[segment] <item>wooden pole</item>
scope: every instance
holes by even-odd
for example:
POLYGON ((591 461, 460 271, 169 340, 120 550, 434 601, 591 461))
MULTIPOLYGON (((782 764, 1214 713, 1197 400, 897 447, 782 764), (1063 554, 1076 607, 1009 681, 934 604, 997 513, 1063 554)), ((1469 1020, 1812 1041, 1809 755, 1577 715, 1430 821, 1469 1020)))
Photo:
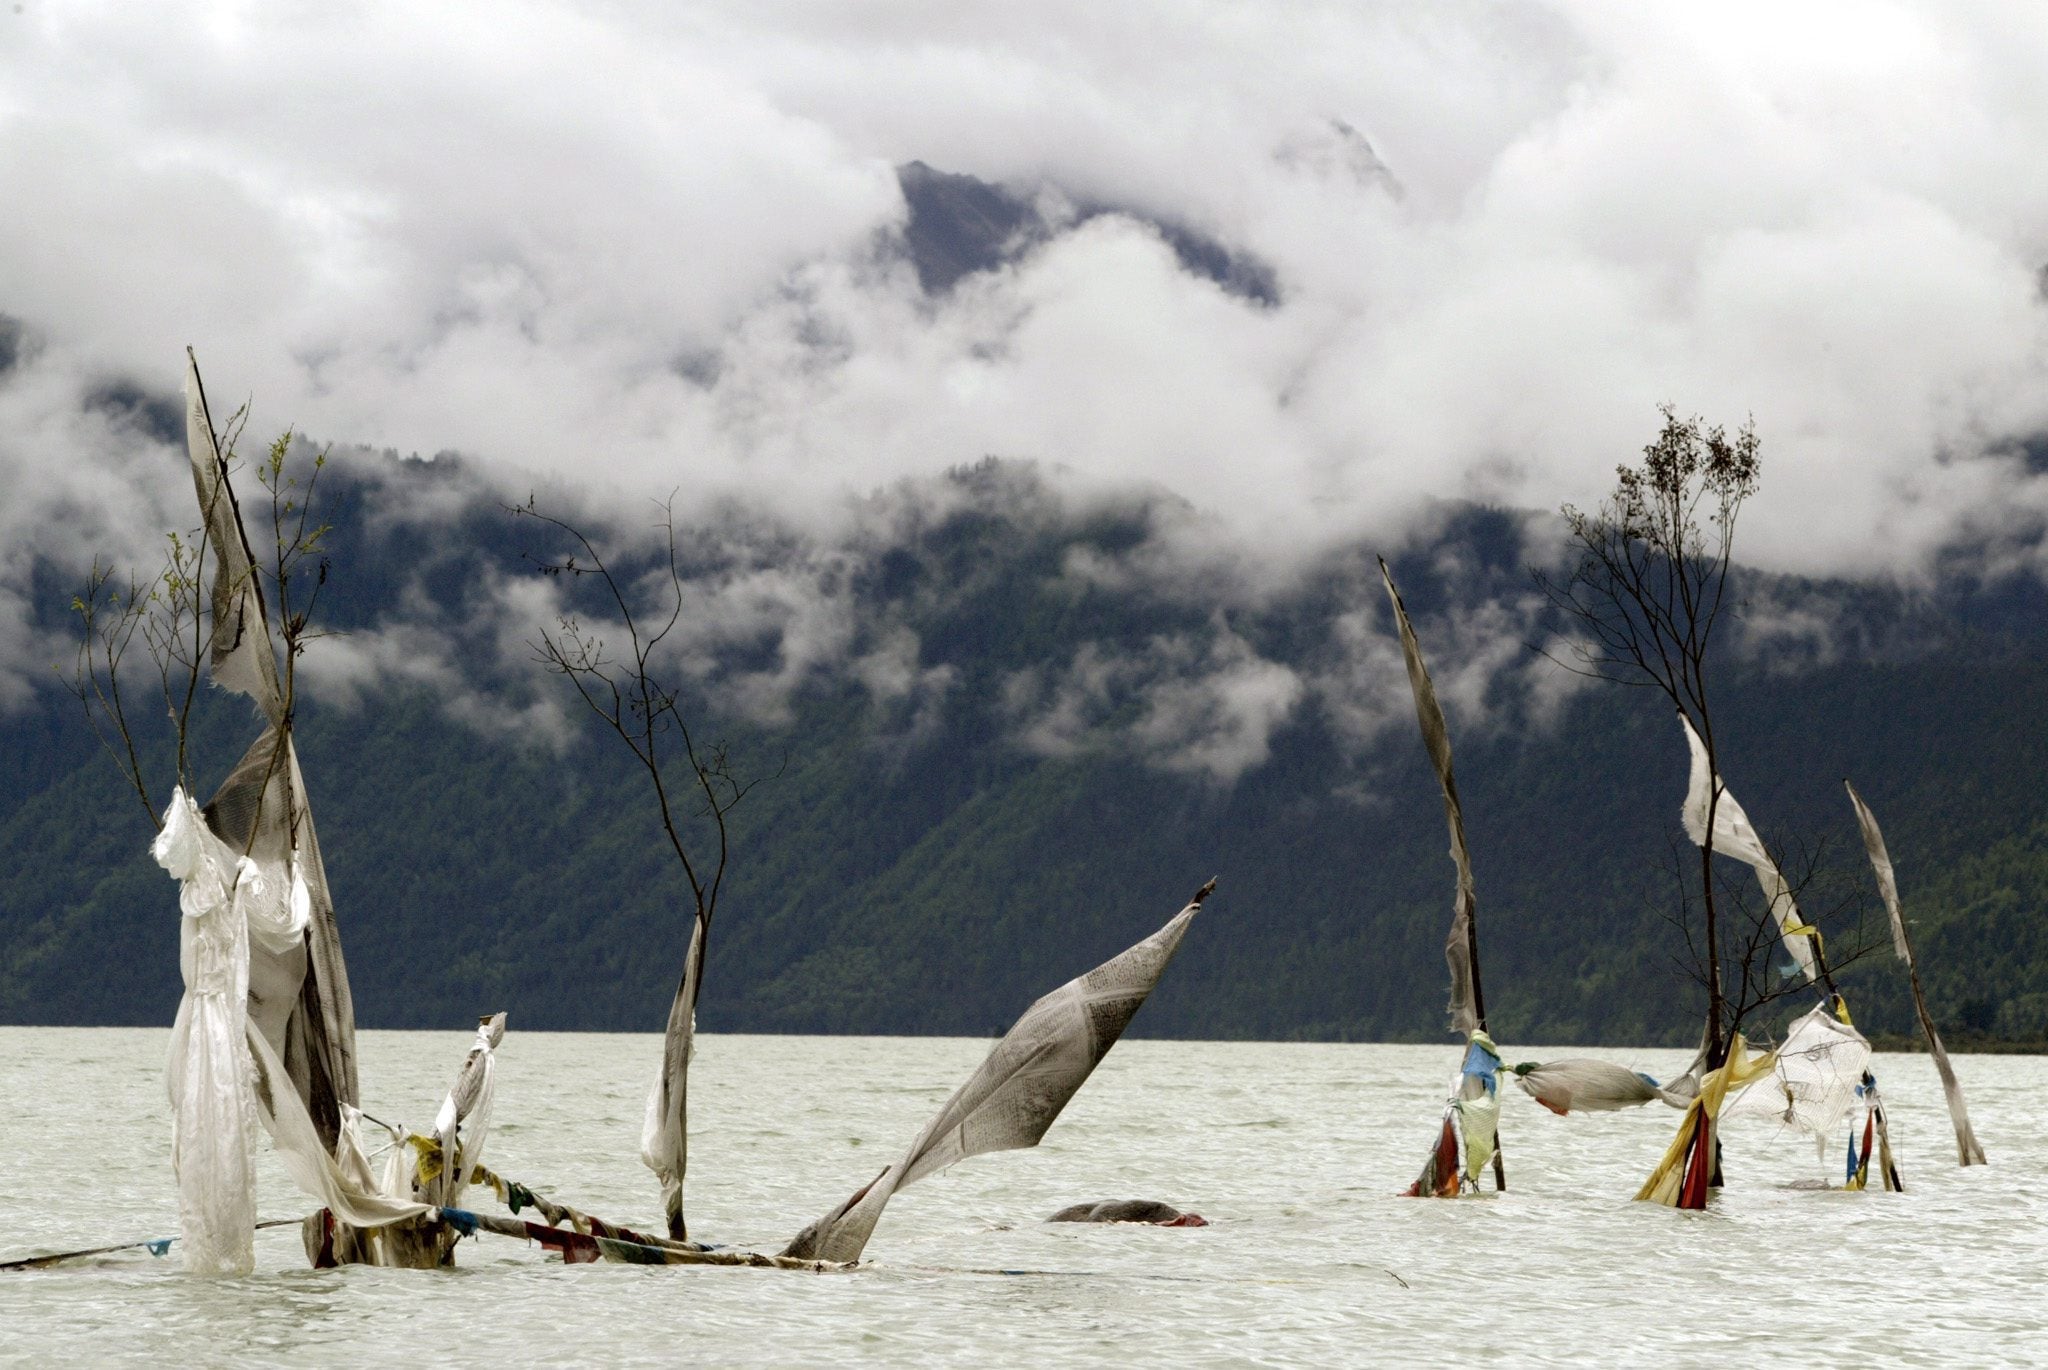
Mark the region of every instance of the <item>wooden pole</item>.
MULTIPOLYGON (((1384 558, 1377 559, 1397 623, 1423 741, 1440 782, 1454 861, 1458 869, 1456 908, 1466 925, 1466 958, 1471 984, 1473 1016, 1480 1032, 1488 1032, 1481 982, 1476 924, 1476 897, 1462 818, 1462 809, 1456 790, 1447 727, 1410 620, 1384 558)), ((1493 1167, 1498 1192, 1506 1189, 1502 1147, 1496 1127, 1493 1167)))
MULTIPOLYGON (((67 1261, 130 1250, 151 1249, 154 1255, 162 1255, 177 1238, 163 1238, 126 1242, 85 1249, 21 1258, 0 1262, 0 1271, 46 1268, 67 1261)), ((301 1225, 305 1220, 300 1218, 261 1221, 254 1225, 256 1230, 301 1225)))
MULTIPOLYGON (((1468 909, 1467 935, 1473 988, 1474 1009, 1481 1031, 1491 1033, 1488 1028, 1481 981, 1476 926, 1476 895, 1468 909)), ((1505 1179, 1502 1142, 1496 1127, 1493 1167, 1497 1191, 1504 1192, 1507 1188, 1505 1179)))

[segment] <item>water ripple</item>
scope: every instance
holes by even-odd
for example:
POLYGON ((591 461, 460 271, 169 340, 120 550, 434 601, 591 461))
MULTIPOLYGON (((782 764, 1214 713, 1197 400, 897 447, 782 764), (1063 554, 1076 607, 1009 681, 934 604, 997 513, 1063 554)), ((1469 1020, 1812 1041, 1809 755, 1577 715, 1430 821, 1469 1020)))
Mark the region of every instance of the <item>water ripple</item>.
MULTIPOLYGON (((2034 1290, 2044 1266, 2043 1058, 1958 1057, 1992 1169, 1958 1169, 1939 1088, 1924 1056, 1880 1057, 1907 1194, 1851 1194, 1799 1186, 1832 1178, 1839 1159, 1765 1128, 1728 1132, 1728 1188, 1707 1214, 1676 1214, 1629 1201, 1672 1134, 1671 1111, 1560 1119, 1511 1097, 1502 1124, 1511 1190, 1474 1201, 1416 1202, 1398 1197, 1429 1146, 1456 1048, 1132 1042, 1121 1045, 1038 1150, 977 1158, 898 1197, 855 1274, 816 1277, 747 1270, 562 1266, 513 1241, 463 1245, 457 1272, 307 1271, 294 1229, 260 1233, 255 1276, 202 1281, 143 1254, 0 1278, 0 1360, 310 1365, 404 1358, 443 1364, 615 1363, 1100 1364, 1288 1365, 1359 1362, 1979 1364, 2037 1359, 2045 1326, 2034 1290), (1045 1225, 1041 1218, 1073 1201, 1154 1197, 1207 1215, 1206 1230, 1045 1225)), ((988 1049, 985 1041, 705 1036, 693 1075, 690 1210, 694 1234, 768 1250, 870 1177, 988 1049)), ((0 1255, 175 1233, 160 1031, 0 1028, 0 1255)), ((657 1192, 637 1162, 639 1098, 659 1056, 658 1037, 515 1033, 502 1051, 492 1167, 621 1221, 653 1221, 657 1192)), ((380 1117, 429 1118, 470 1035, 364 1033, 365 1104, 380 1117)), ((290 1215, 302 1203, 266 1154, 263 1211, 290 1215)), ((1607 1052, 1654 1072, 1682 1067, 1681 1053, 1607 1052)))

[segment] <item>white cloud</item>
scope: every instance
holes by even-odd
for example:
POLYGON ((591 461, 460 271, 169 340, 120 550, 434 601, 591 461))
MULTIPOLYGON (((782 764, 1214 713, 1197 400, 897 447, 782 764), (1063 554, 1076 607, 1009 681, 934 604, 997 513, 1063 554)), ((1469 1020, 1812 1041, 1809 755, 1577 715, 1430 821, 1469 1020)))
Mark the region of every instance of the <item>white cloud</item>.
POLYGON ((150 574, 160 567, 166 550, 163 533, 197 525, 189 470, 178 453, 106 410, 81 410, 78 397, 105 379, 79 370, 62 357, 44 357, 0 384, 0 711, 26 701, 33 687, 51 680, 51 664, 70 666, 76 643, 38 631, 35 595, 61 602, 82 587, 96 556, 108 565, 150 574), (56 587, 36 582, 38 563, 64 580, 56 587))
POLYGON ((1092 642, 1082 645, 1063 669, 1031 668, 1011 674, 1003 689, 1003 703, 1022 747, 1042 755, 1065 757, 1096 747, 1126 746, 1152 765, 1227 785, 1268 759, 1273 735, 1291 717, 1306 691, 1293 669, 1263 657, 1219 619, 1206 634, 1159 635, 1137 650, 1120 652, 1092 642))
MULTIPOLYGON (((256 398, 259 425, 475 460, 633 499, 678 488, 688 514, 739 496, 832 540, 847 535, 849 496, 993 453, 1042 461, 1075 495, 1150 486, 1189 502, 1151 562, 1245 584, 1307 566, 1339 539, 1398 544, 1446 498, 1540 507, 1591 502, 1655 429, 1659 400, 1733 423, 1753 413, 1765 440, 1765 488, 1744 523, 1743 555, 1778 571, 1915 578, 1957 537, 1991 539, 2024 565, 2048 515, 2048 480, 2009 455, 2014 438, 2048 430, 2048 332, 2038 273, 2048 258, 2048 13, 1997 3, 1730 4, 1703 9, 1565 0, 1546 5, 1038 6, 607 5, 523 0, 485 12, 388 4, 146 7, 49 0, 0 17, 0 181, 26 210, 0 219, 0 303, 47 342, 0 382, 0 696, 39 653, 21 606, 32 552, 74 563, 180 522, 174 454, 77 408, 77 397, 111 377, 175 388, 181 345, 195 343, 219 394, 256 398), (1099 217, 935 302, 874 246, 905 214, 890 168, 910 158, 1032 190, 1046 185, 1197 228, 1273 266, 1281 302, 1267 309, 1190 275, 1147 224, 1099 217), (1403 193, 1330 141, 1337 120, 1368 138, 1403 193)), ((695 645, 771 644, 747 687, 766 716, 822 664, 862 656, 812 571, 736 570, 688 626, 695 645)))
POLYGON ((399 612, 372 628, 316 637, 307 643, 296 677, 306 696, 321 706, 351 711, 374 706, 378 697, 393 688, 425 690, 450 719, 487 737, 558 752, 565 750, 583 720, 571 713, 569 693, 530 668, 528 640, 560 610, 554 586, 535 579, 493 578, 471 586, 460 609, 451 612, 429 603, 415 591, 407 594, 399 612))
MULTIPOLYGON (((1587 677, 1557 663, 1573 661, 1570 642, 1546 630, 1547 600, 1526 578, 1483 566, 1461 556, 1462 547, 1454 540, 1443 545, 1429 570, 1447 605, 1422 610, 1408 585, 1404 593, 1438 701, 1455 738, 1471 738, 1512 728, 1554 726, 1568 701, 1591 683, 1587 677)), ((1413 698, 1393 614, 1376 573, 1354 585, 1348 597, 1353 606, 1333 617, 1327 640, 1317 647, 1305 672, 1310 689, 1344 746, 1362 754, 1390 730, 1412 733, 1415 726, 1413 698)), ((1522 538, 1521 557, 1540 564, 1548 546, 1522 538)))
POLYGON ((1268 760, 1273 732, 1290 717, 1306 690, 1293 669, 1258 656, 1243 640, 1225 630, 1210 644, 1200 658, 1190 660, 1144 691, 1142 712, 1130 731, 1138 746, 1164 767, 1227 783, 1268 760))
POLYGON ((922 646, 916 634, 899 622, 882 629, 879 644, 850 662, 851 675, 866 689, 871 701, 899 721, 895 729, 883 732, 888 745, 902 752, 933 735, 941 723, 943 706, 958 681, 958 673, 952 665, 922 665, 922 646))

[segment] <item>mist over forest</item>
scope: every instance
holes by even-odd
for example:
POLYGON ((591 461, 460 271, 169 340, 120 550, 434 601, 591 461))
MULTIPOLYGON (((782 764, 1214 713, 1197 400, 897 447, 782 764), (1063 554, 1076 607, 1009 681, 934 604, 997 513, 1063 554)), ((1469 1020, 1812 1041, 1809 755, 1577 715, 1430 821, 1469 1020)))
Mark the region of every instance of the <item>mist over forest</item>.
MULTIPOLYGON (((1754 63, 1756 31, 1624 12, 1303 13, 1129 67, 1144 18, 1095 16, 1059 42, 984 15, 927 16, 921 37, 714 4, 688 29, 629 5, 600 22, 540 6, 523 15, 520 50, 610 73, 603 99, 564 82, 506 83, 451 17, 405 44, 251 17, 260 65, 213 29, 32 13, 0 67, 26 95, 0 164, 42 207, 36 233, 0 237, 12 273, 0 311, 0 731, 0 1021, 160 1023, 177 997, 176 931, 139 811, 50 670, 74 652, 67 604, 95 561, 147 569, 190 516, 175 366, 192 342, 226 411, 248 402, 245 454, 292 424, 300 455, 326 449, 331 578, 304 667, 303 748, 364 1024, 440 1027, 502 1005, 524 1026, 651 1029, 670 990, 687 919, 636 773, 533 657, 534 636, 566 612, 604 623, 587 587, 536 572, 564 549, 506 511, 529 500, 590 530, 643 589, 659 588, 658 511, 676 510, 686 595, 669 662, 693 711, 751 775, 702 1018, 718 1030, 981 1033, 1220 874, 1220 894, 1137 1030, 1170 1035, 1431 1039, 1440 1033, 1446 837, 1373 559, 1392 561, 1448 709, 1475 856, 1491 1021, 1503 1041, 1688 1041, 1699 1012, 1676 954, 1682 737, 1656 700, 1582 679, 1532 573, 1566 565, 1559 505, 1593 506, 1655 430, 1660 402, 1762 435, 1765 473, 1736 543, 1738 609, 1715 646, 1716 725, 1727 779, 1774 846, 1810 873, 1808 907, 1845 951, 1881 930, 1839 782, 1852 778, 1886 824, 1937 1014, 1956 1042, 2048 1038, 2040 775, 2048 429, 2041 235, 2030 37, 1990 10, 1869 17, 1855 58, 1754 63), (399 123, 353 118, 359 98, 433 55, 430 109, 399 123), (959 99, 961 70, 998 71, 1001 99, 959 99), (292 109, 283 122, 224 118, 228 107, 292 109)), ((1880 954, 1849 967, 1861 1025, 1884 1034, 1912 1027, 1896 967, 1880 954)), ((248 723, 235 701, 209 696, 198 734, 222 769, 248 723)))
MULTIPOLYGON (((985 461, 867 495, 831 539, 739 504, 681 528, 686 609, 671 658, 699 717, 759 787, 736 812, 735 860, 710 953, 702 1026, 721 1031, 983 1034, 998 1028, 1040 990, 1140 936, 1212 874, 1220 892, 1136 1030, 1164 1036, 1432 1040, 1442 1031, 1442 943, 1452 881, 1439 798, 1420 745, 1372 546, 1339 547, 1288 581, 1199 550, 1203 513, 1159 491, 1073 499, 1032 465, 985 461)), ((320 612, 334 631, 305 657, 299 738, 364 1025, 439 1028, 505 1006, 528 1028, 648 1030, 671 992, 688 906, 639 772, 530 648, 552 614, 601 612, 588 587, 539 573, 564 547, 468 465, 354 452, 322 474, 331 570, 320 612)), ((1852 779, 1884 820, 1933 1003, 1957 1043, 2048 1037, 2048 957, 2030 912, 2048 887, 2048 804, 2038 790, 2048 658, 2032 581, 1961 581, 1920 592, 1738 571, 1715 705, 1725 774, 1774 847, 1812 881, 1801 901, 1835 948, 1884 944, 1845 973, 1866 1031, 1907 1034, 1914 1021, 1839 781, 1852 779)), ((1542 652, 1559 627, 1530 576, 1559 555, 1552 515, 1446 505, 1428 532, 1391 556, 1449 713, 1477 872, 1490 1016, 1502 1043, 1680 1044, 1697 1031, 1698 994, 1677 963, 1683 736, 1658 698, 1571 675, 1542 652)), ((29 1023, 161 1023, 178 999, 176 928, 140 808, 54 681, 0 727, 13 784, 0 799, 0 1019, 29 1023)), ((543 491, 613 548, 629 585, 660 579, 653 508, 613 517, 543 491)), ((198 730, 202 786, 218 781, 251 727, 246 702, 209 691, 198 730)), ((62 574, 47 568, 37 609, 46 642, 66 633, 62 574)))

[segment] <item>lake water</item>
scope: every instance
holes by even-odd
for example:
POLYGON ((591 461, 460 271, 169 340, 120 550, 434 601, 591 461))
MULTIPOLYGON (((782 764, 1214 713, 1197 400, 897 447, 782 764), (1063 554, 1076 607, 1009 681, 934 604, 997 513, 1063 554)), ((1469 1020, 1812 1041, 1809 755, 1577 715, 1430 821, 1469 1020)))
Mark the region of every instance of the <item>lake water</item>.
MULTIPOLYGON (((1728 1129, 1727 1188, 1702 1215, 1630 1202, 1675 1129, 1674 1110, 1555 1118, 1512 1090, 1501 1121, 1510 1192, 1444 1203, 1400 1199, 1432 1139, 1458 1047, 1126 1041, 1113 1052, 1037 1150, 977 1157, 898 1195, 852 1274, 560 1264, 525 1243, 487 1236, 460 1246, 456 1271, 307 1270, 295 1228, 259 1234, 254 1276, 203 1280, 142 1252, 0 1278, 0 1358, 22 1362, 386 1364, 670 1363, 1004 1365, 1447 1363, 1984 1364, 2048 1359, 2044 1058, 1957 1057, 1991 1167, 1960 1170, 1934 1071, 1925 1056, 1879 1057, 1906 1194, 1817 1192, 1799 1184, 1839 1176, 1840 1159, 1764 1125, 1728 1129), (1042 1217, 1072 1201, 1154 1197, 1208 1216, 1204 1229, 1044 1225, 1042 1217)), ((771 1251, 886 1165, 987 1050, 987 1041, 704 1036, 692 1076, 691 1225, 697 1238, 771 1251)), ((162 1075, 166 1031, 0 1028, 0 1257, 176 1233, 162 1075)), ((658 1191, 636 1159, 641 1108, 659 1037, 518 1033, 501 1050, 488 1160, 495 1170, 618 1222, 656 1224, 658 1191)), ((471 1035, 365 1032, 361 1042, 366 1109, 391 1121, 429 1122, 471 1035)), ((1683 1068, 1684 1053, 1508 1049, 1509 1061, 1594 1053, 1663 1075, 1683 1068)), ((265 1153, 262 1212, 288 1218, 309 1208, 265 1153)))

